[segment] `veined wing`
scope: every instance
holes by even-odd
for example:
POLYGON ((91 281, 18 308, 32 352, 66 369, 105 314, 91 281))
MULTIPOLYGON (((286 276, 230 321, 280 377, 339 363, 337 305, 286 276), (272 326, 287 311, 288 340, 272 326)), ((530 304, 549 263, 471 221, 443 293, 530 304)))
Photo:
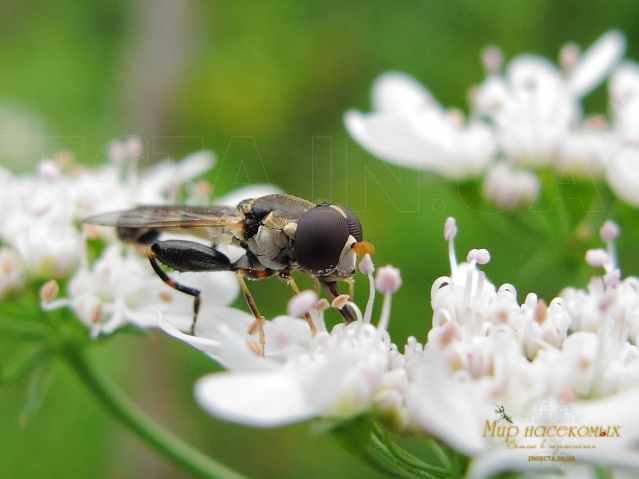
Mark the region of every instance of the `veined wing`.
POLYGON ((85 219, 84 223, 129 228, 189 228, 235 226, 242 220, 240 214, 236 207, 222 206, 217 205, 204 207, 183 205, 163 206, 142 205, 130 210, 112 212, 96 215, 85 219))

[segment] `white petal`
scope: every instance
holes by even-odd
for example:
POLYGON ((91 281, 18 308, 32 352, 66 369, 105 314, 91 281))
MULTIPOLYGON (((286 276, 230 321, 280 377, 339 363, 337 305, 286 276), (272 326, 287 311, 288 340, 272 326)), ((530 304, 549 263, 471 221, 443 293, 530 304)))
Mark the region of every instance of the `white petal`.
POLYGON ((499 207, 504 209, 513 208, 523 204, 524 205, 531 204, 537 193, 539 186, 539 180, 535 174, 531 171, 524 169, 513 167, 508 162, 500 162, 492 165, 485 177, 482 187, 484 196, 499 207))
POLYGON ((366 115, 354 110, 349 110, 345 115, 344 119, 347 130, 361 145, 373 154, 385 160, 413 168, 437 169, 442 160, 442 152, 435 148, 429 149, 426 142, 412 131, 413 127, 409 119, 400 115, 373 113, 366 115))
POLYGON ((438 172, 445 178, 455 180, 473 179, 480 175, 486 168, 494 157, 497 149, 497 143, 493 132, 486 124, 477 122, 469 124, 468 126, 456 132, 455 139, 455 145, 451 155, 450 161, 443 162, 438 172))
POLYGON ((559 69, 551 62, 544 58, 532 55, 519 55, 508 64, 507 75, 512 86, 513 94, 519 104, 519 114, 525 117, 534 116, 538 122, 542 123, 548 119, 558 120, 565 118, 567 108, 573 102, 566 94, 559 69))
POLYGON ((171 179, 181 184, 187 181, 198 177, 210 170, 214 166, 216 161, 213 151, 203 150, 198 152, 190 154, 180 161, 176 163, 175 168, 174 177, 171 179))
POLYGON ((507 85, 502 76, 488 76, 478 88, 476 100, 476 106, 480 113, 488 116, 492 118, 498 123, 501 116, 508 115, 515 107, 514 101, 507 85))
POLYGON ((415 372, 419 377, 407 394, 407 406, 411 416, 419 429, 440 439, 458 451, 468 455, 474 455, 482 451, 485 445, 482 439, 482 427, 486 416, 479 412, 481 399, 470 384, 455 383, 445 376, 443 372, 438 370, 437 366, 429 364, 415 372))
POLYGON ((184 334, 176 328, 162 315, 158 313, 160 327, 169 335, 184 342, 206 353, 215 355, 219 353, 221 342, 218 340, 184 334))
POLYGON ((195 394, 198 404, 210 414, 221 419, 249 426, 260 427, 275 427, 307 420, 317 415, 308 402, 300 381, 293 375, 283 372, 269 372, 267 373, 249 373, 239 374, 219 373, 203 377, 195 384, 195 394))
POLYGON ((616 195, 628 203, 639 208, 639 148, 629 145, 621 148, 607 166, 606 177, 608 184, 616 195))
MULTIPOLYGON (((564 175, 568 175, 573 174, 576 179, 582 179, 588 181, 601 178, 604 173, 604 166, 607 154, 611 151, 613 136, 610 132, 595 130, 592 131, 584 130, 582 131, 572 132, 565 136, 559 145, 557 155, 552 159, 556 164, 556 169, 564 175)), ((570 180, 569 176, 564 179, 570 180)))
POLYGON ((372 88, 372 101, 373 109, 380 112, 395 113, 411 113, 426 108, 438 107, 430 92, 424 86, 411 76, 400 72, 392 72, 381 74, 375 81, 372 88))
MULTIPOLYGON (((210 306, 225 306, 231 304, 237 297, 239 293, 239 285, 235 273, 231 272, 197 273, 188 272, 179 274, 176 278, 180 283, 194 287, 202 292, 201 297, 201 309, 210 306)), ((192 303, 192 296, 181 294, 189 303, 192 303)))
POLYGON ((639 414, 630 413, 635 410, 638 403, 639 405, 639 387, 600 399, 587 401, 580 401, 569 406, 583 419, 585 423, 608 425, 620 425, 622 433, 620 438, 610 437, 602 444, 604 448, 612 448, 619 447, 618 443, 614 444, 616 438, 621 442, 631 443, 635 441, 639 438, 639 414))
POLYGON ((581 57, 570 74, 568 81, 568 88, 570 93, 575 97, 580 98, 584 96, 600 84, 620 60, 625 53, 626 45, 626 40, 623 34, 617 30, 612 30, 600 37, 581 57))
POLYGON ((639 141, 639 63, 626 61, 615 72, 612 76, 609 83, 609 90, 612 109, 615 115, 615 128, 621 135, 623 139, 627 139, 633 142, 639 141))

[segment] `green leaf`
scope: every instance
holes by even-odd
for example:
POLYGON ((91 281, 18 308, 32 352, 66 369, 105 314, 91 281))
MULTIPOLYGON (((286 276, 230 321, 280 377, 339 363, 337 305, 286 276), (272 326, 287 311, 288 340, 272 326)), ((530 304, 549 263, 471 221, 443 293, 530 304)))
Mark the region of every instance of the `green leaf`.
MULTIPOLYGON (((369 444, 373 429, 374 421, 370 414, 365 414, 347 421, 326 421, 323 425, 325 431, 330 431, 335 440, 347 451, 352 454, 359 455, 365 451, 369 444)), ((316 432, 320 430, 319 427, 316 432)))
POLYGON ((53 360, 46 362, 32 372, 29 383, 27 394, 27 399, 20 415, 19 422, 23 426, 26 422, 39 408, 42 404, 55 375, 57 363, 53 360))

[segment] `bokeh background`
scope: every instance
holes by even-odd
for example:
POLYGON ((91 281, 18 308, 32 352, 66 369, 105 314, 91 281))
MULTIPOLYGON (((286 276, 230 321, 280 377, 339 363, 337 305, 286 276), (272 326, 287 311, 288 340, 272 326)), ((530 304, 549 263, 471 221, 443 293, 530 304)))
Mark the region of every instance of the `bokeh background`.
MULTIPOLYGON (((106 145, 114 138, 137 134, 145 139, 149 163, 169 154, 177 159, 203 147, 214 151, 219 162, 209 177, 217 196, 249 183, 270 182, 289 193, 310 199, 340 202, 359 212, 366 236, 377 248, 374 260, 379 265, 390 263, 401 268, 404 284, 394 299, 390 333, 400 348, 411 334, 424 341, 430 322, 430 286, 435 278, 449 273, 443 226, 446 216, 456 215, 460 231, 457 243, 460 256, 476 246, 490 249, 493 259, 484 269, 495 284, 510 282, 518 288, 520 302, 530 290, 549 300, 566 285, 584 286, 592 271, 581 264, 587 245, 596 245, 596 231, 583 241, 557 249, 523 227, 515 215, 497 215, 478 200, 475 184, 449 184, 431 174, 389 166, 369 155, 347 136, 341 117, 349 107, 369 111, 370 88, 376 76, 391 69, 407 72, 426 84, 443 105, 467 110, 467 88, 483 80, 479 51, 488 44, 500 45, 507 59, 527 51, 556 60, 560 46, 574 40, 585 48, 610 28, 618 28, 628 36, 628 58, 639 59, 639 4, 633 0, 601 2, 579 0, 389 1, 356 2, 148 0, 2 0, 0 10, 0 163, 29 171, 38 160, 64 150, 74 153, 80 163, 104 162, 106 145)), ((133 398, 162 423, 224 463, 254 478, 382 477, 342 449, 327 435, 312 435, 307 424, 268 430, 255 430, 218 421, 204 414, 193 401, 192 386, 197 378, 218 368, 204 356, 156 331, 143 335, 121 334, 94 347, 91 354, 102 369, 133 398)), ((23 424, 17 420, 28 395, 28 382, 0 390, 0 478, 138 478, 189 477, 110 419, 67 368, 59 367, 42 407, 23 424)), ((639 273, 637 211, 622 205, 606 214, 621 223, 620 259, 625 275, 639 273)), ((286 287, 275 280, 253 284, 255 299, 267 318, 282 313, 290 295, 286 287)), ((607 112, 606 88, 602 85, 585 100, 586 113, 607 112)), ((407 446, 419 453, 421 445, 409 437, 407 446)), ((366 285, 355 296, 363 308, 366 285)), ((596 184, 602 197, 611 197, 605 185, 596 184)), ((247 309, 241 297, 236 306, 247 309)))

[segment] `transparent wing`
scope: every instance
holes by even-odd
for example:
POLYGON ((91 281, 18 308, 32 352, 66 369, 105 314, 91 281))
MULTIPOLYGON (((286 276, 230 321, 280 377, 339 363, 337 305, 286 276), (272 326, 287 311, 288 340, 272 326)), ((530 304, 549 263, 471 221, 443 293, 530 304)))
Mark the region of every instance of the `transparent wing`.
POLYGON ((199 207, 183 205, 169 206, 151 206, 145 205, 129 210, 112 212, 96 215, 85 219, 84 223, 109 226, 137 228, 145 227, 154 228, 190 228, 231 226, 240 222, 242 217, 236 207, 220 206, 199 207))

